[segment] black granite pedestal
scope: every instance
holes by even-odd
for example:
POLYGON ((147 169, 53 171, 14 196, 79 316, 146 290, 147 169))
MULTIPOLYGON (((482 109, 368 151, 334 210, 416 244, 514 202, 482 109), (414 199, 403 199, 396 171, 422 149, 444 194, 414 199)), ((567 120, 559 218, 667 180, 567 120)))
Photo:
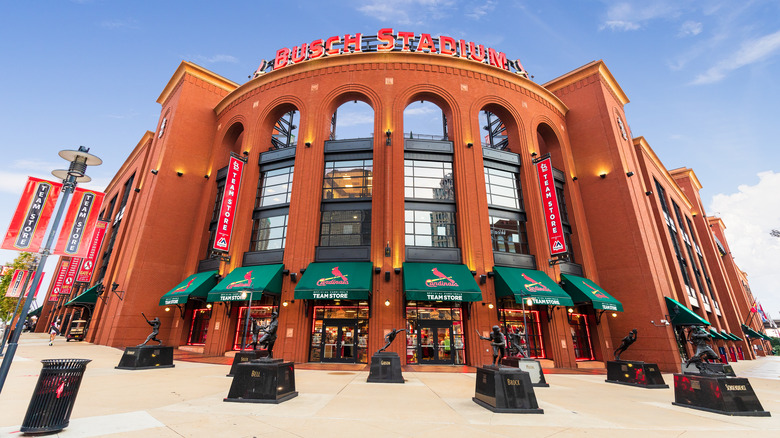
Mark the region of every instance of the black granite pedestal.
POLYGON ((372 356, 369 377, 368 375, 367 382, 372 383, 404 383, 401 366, 400 359, 397 353, 389 352, 377 352, 372 356))
POLYGON ((528 372, 533 387, 547 387, 551 386, 547 383, 542 370, 541 363, 537 360, 528 358, 514 357, 507 357, 501 360, 501 364, 510 367, 519 368, 520 370, 528 372))
POLYGON ((769 412, 764 410, 747 378, 725 377, 715 377, 702 375, 682 374, 674 374, 675 398, 674 405, 686 407, 731 416, 771 416, 769 412))
POLYGON ((472 400, 479 405, 496 413, 524 413, 543 414, 543 409, 539 409, 529 374, 519 369, 501 366, 487 365, 477 368, 475 395, 472 400))
POLYGON ((238 364, 248 362, 252 360, 263 358, 268 356, 267 350, 243 350, 236 353, 229 373, 226 377, 233 377, 236 371, 236 367, 238 364))
POLYGON ((607 361, 607 377, 606 382, 626 385, 652 389, 670 387, 665 382, 656 363, 646 363, 642 361, 633 361, 617 360, 617 361, 607 361))
POLYGON ((238 364, 234 375, 229 393, 223 401, 230 402, 273 403, 280 403, 295 397, 299 394, 295 389, 294 366, 293 362, 286 362, 282 359, 264 358, 238 364))
POLYGON ((116 369, 137 370, 157 368, 165 368, 174 367, 173 360, 173 347, 169 346, 143 346, 141 347, 126 347, 123 355, 116 369))

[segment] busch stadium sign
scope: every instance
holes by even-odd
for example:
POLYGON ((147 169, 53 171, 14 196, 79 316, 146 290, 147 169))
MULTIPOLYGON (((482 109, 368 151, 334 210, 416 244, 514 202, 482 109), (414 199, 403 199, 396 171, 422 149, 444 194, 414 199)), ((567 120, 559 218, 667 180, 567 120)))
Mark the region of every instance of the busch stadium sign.
POLYGON ((505 70, 514 72, 527 78, 527 74, 519 60, 508 60, 504 53, 477 43, 443 35, 435 37, 428 33, 396 32, 391 28, 385 28, 378 31, 376 35, 364 35, 360 33, 332 36, 326 39, 319 39, 291 47, 278 49, 272 61, 263 60, 254 74, 255 78, 269 71, 273 71, 295 64, 324 57, 367 52, 387 52, 396 51, 414 53, 421 53, 460 58, 493 66, 505 70))

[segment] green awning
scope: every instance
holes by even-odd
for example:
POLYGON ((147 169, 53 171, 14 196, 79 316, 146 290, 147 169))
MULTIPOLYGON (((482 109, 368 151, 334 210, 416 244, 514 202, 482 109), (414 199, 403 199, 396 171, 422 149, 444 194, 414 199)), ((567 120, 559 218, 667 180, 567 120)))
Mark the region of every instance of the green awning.
POLYGON ((721 334, 727 338, 729 340, 735 341, 739 341, 742 340, 738 337, 732 334, 725 331, 725 329, 721 329, 721 334))
POLYGON ((309 264, 294 290, 294 299, 335 300, 333 299, 364 300, 368 299, 372 289, 373 273, 373 264, 369 262, 315 262, 309 264))
POLYGON ((35 316, 41 317, 40 316, 42 310, 42 307, 39 307, 27 313, 28 317, 35 316))
POLYGON ((623 307, 620 302, 610 295, 594 282, 589 279, 573 275, 561 274, 563 288, 572 298, 575 304, 586 303, 592 303, 594 309, 617 311, 623 311, 623 307))
POLYGON ((283 264, 274 264, 270 265, 262 265, 236 268, 221 281, 208 293, 206 302, 240 301, 248 299, 252 296, 252 299, 259 299, 262 295, 255 292, 274 294, 281 294, 283 264))
POLYGON ((562 288, 546 274, 540 271, 507 267, 494 267, 496 290, 497 297, 512 296, 518 302, 529 299, 536 305, 570 306, 574 304, 570 295, 565 292, 562 288))
POLYGON ((468 267, 462 264, 428 263, 403 263, 403 282, 404 292, 407 300, 428 301, 442 301, 475 302, 482 300, 482 293, 468 267))
POLYGON ((741 326, 743 333, 745 333, 749 338, 758 339, 763 339, 762 334, 745 325, 746 324, 742 324, 741 326))
POLYGON ((673 299, 668 297, 665 297, 667 307, 669 314, 670 320, 669 322, 673 325, 679 326, 690 325, 710 325, 710 323, 693 312, 684 305, 673 299))
POLYGON ((725 340, 729 340, 727 337, 719 333, 714 329, 712 328, 710 328, 710 332, 711 336, 715 339, 725 340))
POLYGON ((189 298, 206 298, 209 292, 217 283, 217 275, 218 271, 212 270, 191 275, 161 297, 159 303, 160 306, 175 304, 183 304, 187 302, 189 298))
POLYGON ((97 300, 98 296, 97 291, 101 283, 97 283, 69 301, 65 305, 65 306, 77 304, 85 305, 88 304, 95 304, 97 300))

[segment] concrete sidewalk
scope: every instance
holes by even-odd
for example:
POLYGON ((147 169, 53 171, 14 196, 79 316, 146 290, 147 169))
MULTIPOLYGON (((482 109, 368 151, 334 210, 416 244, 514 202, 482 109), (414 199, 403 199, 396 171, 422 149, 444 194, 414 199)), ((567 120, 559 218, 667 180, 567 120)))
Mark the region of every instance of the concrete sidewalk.
MULTIPOLYGON (((406 384, 367 384, 367 372, 312 370, 296 370, 296 385, 300 396, 278 405, 224 402, 232 380, 226 376, 230 366, 177 361, 174 368, 134 371, 114 369, 123 354, 121 350, 79 342, 67 343, 60 337, 51 348, 46 335, 24 333, 0 399, 0 437, 16 437, 41 369, 40 359, 65 358, 93 359, 87 368, 69 426, 57 436, 70 437, 348 437, 525 437, 568 436, 631 437, 730 436, 768 436, 780 432, 780 358, 771 357, 733 364, 738 377, 748 377, 765 410, 772 412, 772 417, 733 417, 673 406, 673 388, 649 390, 605 383, 603 375, 546 374, 550 388, 535 388, 543 415, 495 414, 473 403, 475 373, 404 372, 406 384)), ((672 375, 663 375, 668 385, 673 386, 672 375)))

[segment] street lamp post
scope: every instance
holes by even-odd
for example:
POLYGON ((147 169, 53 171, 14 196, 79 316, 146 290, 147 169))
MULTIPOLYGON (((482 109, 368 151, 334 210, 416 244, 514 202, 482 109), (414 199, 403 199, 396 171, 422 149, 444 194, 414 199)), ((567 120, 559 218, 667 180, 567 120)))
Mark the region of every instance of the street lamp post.
MULTIPOLYGON (((63 180, 62 198, 44 246, 40 250, 40 260, 31 287, 32 292, 36 290, 42 276, 44 267, 59 226, 60 221, 69 197, 79 182, 85 183, 92 180, 85 173, 87 166, 94 166, 102 164, 102 160, 96 156, 88 153, 90 149, 80 145, 79 150, 63 150, 59 152, 60 157, 70 162, 68 170, 60 169, 52 171, 52 175, 63 180)), ((0 367, 0 393, 1 393, 17 348, 20 334, 31 304, 33 300, 27 299, 24 304, 12 336, 8 344, 8 349, 0 367)))
MULTIPOLYGON (((12 323, 15 319, 22 301, 29 298, 28 285, 30 281, 31 275, 26 278, 21 290, 22 290, 20 297, 17 301, 11 320, 12 323)), ((28 265, 27 268, 28 273, 30 273, 37 268, 38 259, 36 255, 28 265)), ((4 350, 6 342, 9 337, 4 333, 0 342, 0 357, 4 356, 4 350)))

